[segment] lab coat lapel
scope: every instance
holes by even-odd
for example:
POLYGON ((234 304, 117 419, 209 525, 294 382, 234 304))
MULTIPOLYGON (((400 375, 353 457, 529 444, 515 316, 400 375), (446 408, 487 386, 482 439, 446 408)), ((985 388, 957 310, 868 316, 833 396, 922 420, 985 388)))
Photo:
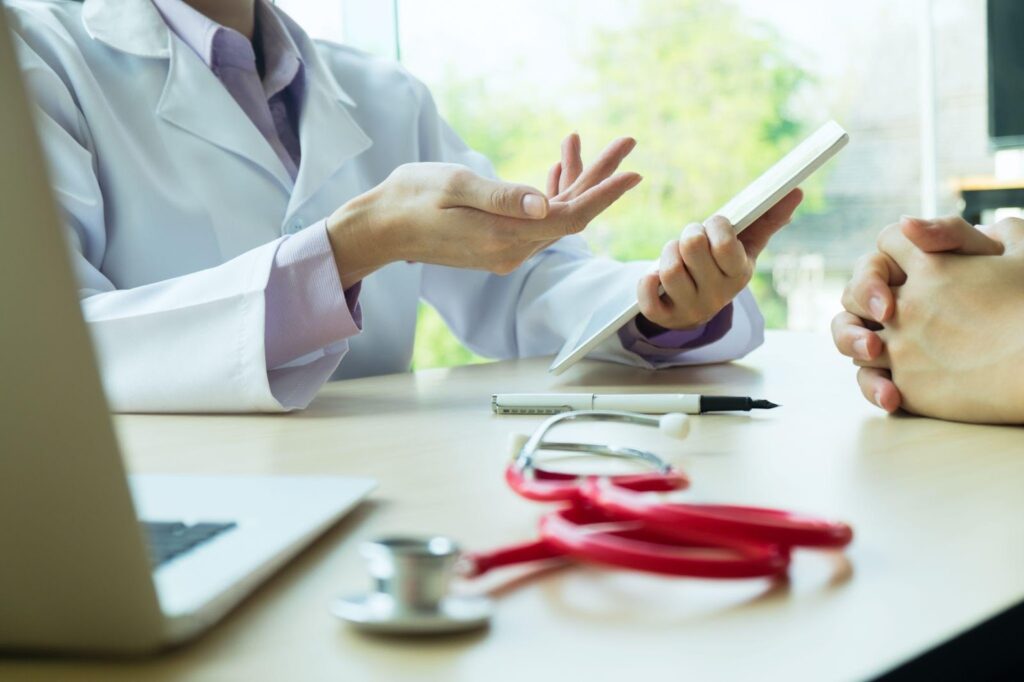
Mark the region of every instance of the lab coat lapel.
POLYGON ((82 10, 82 19, 84 27, 91 37, 125 53, 143 57, 166 58, 169 54, 169 30, 156 8, 150 0, 85 0, 82 10))
POLYGON ((142 57, 169 59, 168 76, 156 110, 157 116, 166 122, 247 160, 277 180, 285 193, 290 192, 293 184, 290 176, 272 148, 212 72, 194 52, 171 32, 150 0, 86 0, 83 9, 83 25, 92 37, 121 51, 142 57))
POLYGON ((164 121, 245 159, 275 178, 285 192, 291 192, 288 214, 294 214, 328 184, 346 162, 371 147, 372 143, 348 111, 357 105, 340 86, 308 37, 289 17, 273 8, 302 56, 305 65, 306 85, 300 120, 301 163, 295 185, 274 151, 230 95, 197 55, 170 32, 150 0, 86 0, 82 18, 90 35, 122 51, 144 57, 169 59, 168 77, 157 108, 157 115, 164 121))
POLYGON ((289 214, 295 213, 333 178, 346 162, 372 146, 372 141, 354 120, 348 109, 356 106, 352 99, 341 89, 311 41, 286 17, 282 16, 282 20, 294 39, 306 66, 307 87, 300 118, 301 163, 289 206, 289 214))
POLYGON ((157 106, 157 115, 165 121, 221 148, 245 159, 276 179, 286 193, 292 190, 292 180, 283 164, 270 145, 223 85, 195 53, 179 39, 175 37, 171 41, 169 74, 160 100, 157 106))

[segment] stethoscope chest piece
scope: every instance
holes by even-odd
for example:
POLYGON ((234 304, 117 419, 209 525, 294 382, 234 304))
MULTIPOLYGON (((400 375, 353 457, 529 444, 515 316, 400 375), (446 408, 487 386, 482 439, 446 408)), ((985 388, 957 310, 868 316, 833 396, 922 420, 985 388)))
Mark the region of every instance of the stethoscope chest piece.
POLYGON ((459 548, 452 540, 442 537, 421 538, 391 537, 368 542, 362 548, 375 589, 367 594, 337 598, 331 605, 331 613, 358 629, 370 632, 397 634, 446 634, 475 629, 487 625, 493 612, 491 599, 450 594, 449 587, 459 556, 459 548))

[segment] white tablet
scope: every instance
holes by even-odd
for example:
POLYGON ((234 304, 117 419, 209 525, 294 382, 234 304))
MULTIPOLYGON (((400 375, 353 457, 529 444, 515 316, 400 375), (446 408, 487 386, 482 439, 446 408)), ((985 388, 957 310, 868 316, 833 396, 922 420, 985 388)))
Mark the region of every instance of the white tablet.
MULTIPOLYGON (((824 125, 754 181, 716 212, 729 220, 738 233, 749 226, 844 147, 849 139, 845 130, 833 120, 824 125)), ((557 375, 563 372, 640 313, 635 288, 610 297, 598 306, 576 334, 568 339, 549 368, 549 372, 557 375)))

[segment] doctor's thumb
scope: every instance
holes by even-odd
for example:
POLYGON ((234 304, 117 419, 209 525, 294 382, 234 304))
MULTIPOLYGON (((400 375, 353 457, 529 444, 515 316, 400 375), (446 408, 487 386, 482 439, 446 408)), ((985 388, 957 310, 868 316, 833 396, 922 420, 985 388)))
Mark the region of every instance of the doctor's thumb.
POLYGON ((493 214, 512 218, 527 219, 543 219, 548 215, 548 199, 538 190, 529 186, 504 182, 478 176, 474 176, 466 182, 469 186, 461 188, 460 195, 467 206, 493 214))

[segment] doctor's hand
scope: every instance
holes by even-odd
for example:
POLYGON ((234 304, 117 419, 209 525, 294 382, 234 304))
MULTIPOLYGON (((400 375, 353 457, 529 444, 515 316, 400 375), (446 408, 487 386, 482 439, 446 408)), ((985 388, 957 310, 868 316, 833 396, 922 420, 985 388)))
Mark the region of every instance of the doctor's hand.
POLYGON ((956 217, 929 221, 907 218, 884 229, 878 240, 879 252, 861 258, 843 296, 844 311, 833 320, 832 331, 837 348, 861 367, 857 379, 864 397, 889 412, 905 409, 921 415, 961 421, 1024 423, 1024 296, 1024 221, 1010 218, 981 231, 956 217))
POLYGON ((561 144, 561 160, 553 165, 549 171, 546 185, 548 198, 553 202, 564 202, 574 199, 612 175, 636 146, 636 140, 631 137, 618 138, 606 146, 590 166, 583 167, 581 141, 579 135, 574 132, 566 137, 561 144))
POLYGON ((485 270, 506 275, 521 265, 524 261, 559 238, 580 232, 597 216, 642 180, 636 173, 609 173, 572 196, 562 196, 550 201, 542 192, 531 187, 482 177, 461 165, 438 163, 413 163, 398 167, 383 183, 345 204, 327 220, 327 229, 343 285, 347 288, 387 263, 403 260, 485 270))
POLYGON ((753 275, 756 259, 773 235, 788 223, 803 197, 801 190, 795 189, 740 234, 736 235, 731 224, 721 216, 714 216, 704 224, 693 223, 686 226, 679 239, 668 242, 662 250, 658 272, 643 276, 638 285, 638 297, 641 313, 636 320, 639 328, 647 337, 670 329, 679 330, 692 329, 708 322, 745 288, 753 275), (664 287, 665 294, 658 296, 659 285, 664 287))

